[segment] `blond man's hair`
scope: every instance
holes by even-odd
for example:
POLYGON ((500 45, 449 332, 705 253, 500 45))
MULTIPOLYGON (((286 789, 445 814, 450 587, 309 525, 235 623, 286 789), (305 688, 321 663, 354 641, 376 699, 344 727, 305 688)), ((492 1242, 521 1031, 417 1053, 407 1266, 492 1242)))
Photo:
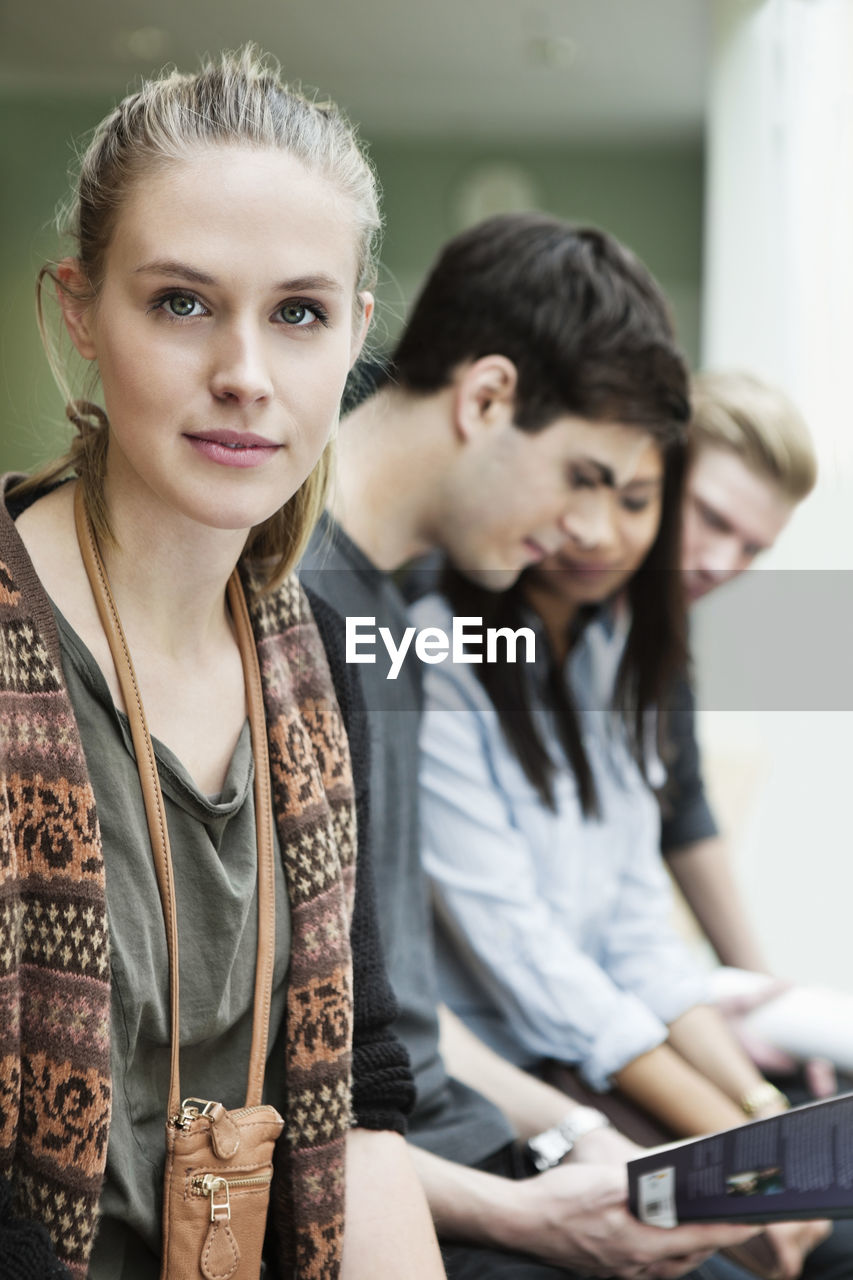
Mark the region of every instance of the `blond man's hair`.
POLYGON ((811 492, 817 480, 817 461, 809 430, 801 413, 782 391, 750 373, 732 370, 702 372, 693 378, 691 390, 693 412, 691 424, 692 449, 697 452, 706 446, 724 448, 740 457, 750 469, 773 481, 789 499, 798 503, 811 492))

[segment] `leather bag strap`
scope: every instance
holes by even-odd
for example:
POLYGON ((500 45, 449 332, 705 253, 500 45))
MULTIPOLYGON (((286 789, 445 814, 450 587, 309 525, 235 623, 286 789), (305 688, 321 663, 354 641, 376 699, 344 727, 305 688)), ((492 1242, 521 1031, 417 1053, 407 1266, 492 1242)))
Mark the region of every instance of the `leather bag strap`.
MULTIPOLYGON (((168 1116, 179 1113, 181 1101, 179 1062, 180 1036, 179 990, 179 956, 175 888, 167 824, 155 756, 132 661, 83 494, 83 485, 77 482, 74 504, 75 522, 81 554, 113 660, 129 720, 159 888, 168 945, 171 1024, 171 1048, 168 1116)), ((236 568, 228 581, 228 599, 244 672, 254 763, 254 791, 258 854, 258 939, 252 1037, 247 1089, 246 1106, 260 1105, 262 1098, 274 963, 275 929, 275 904, 273 820, 266 723, 258 658, 242 586, 236 568)))
POLYGON ((254 762, 254 792, 258 858, 258 933, 253 1023, 246 1106, 261 1105, 265 1072, 275 953, 275 861, 274 826, 266 719, 258 655, 242 585, 236 567, 228 581, 228 598, 243 665, 254 762))

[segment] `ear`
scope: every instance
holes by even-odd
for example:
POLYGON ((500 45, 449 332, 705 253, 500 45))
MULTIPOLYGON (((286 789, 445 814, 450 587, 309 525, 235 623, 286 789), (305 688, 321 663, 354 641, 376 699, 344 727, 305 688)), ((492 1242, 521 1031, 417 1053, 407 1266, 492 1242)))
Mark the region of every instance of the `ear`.
POLYGON ((66 327, 73 343, 80 355, 90 361, 97 356, 93 333, 93 304, 89 282, 77 258, 65 258, 58 263, 56 270, 56 294, 66 327))
POLYGON ((360 320, 354 325, 351 349, 351 359, 350 368, 353 367, 362 349, 374 313, 375 305, 374 295, 367 291, 363 291, 358 294, 361 305, 361 313, 360 320))
POLYGON ((463 440, 469 440, 496 422, 512 422, 518 378, 516 366, 507 357, 496 354, 483 357, 460 369, 456 377, 454 401, 454 426, 457 433, 463 440))

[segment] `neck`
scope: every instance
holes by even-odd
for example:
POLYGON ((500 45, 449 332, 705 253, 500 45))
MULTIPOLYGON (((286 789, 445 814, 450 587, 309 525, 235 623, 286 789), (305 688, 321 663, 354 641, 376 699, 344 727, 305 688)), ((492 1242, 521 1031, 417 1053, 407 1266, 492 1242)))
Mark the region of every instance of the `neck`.
POLYGON ((418 398, 393 388, 384 388, 359 407, 342 423, 338 445, 338 465, 330 511, 348 535, 380 569, 391 571, 438 546, 438 513, 444 475, 452 443, 451 419, 445 392, 418 398))
POLYGON ((136 493, 119 501, 108 485, 106 496, 113 538, 100 548, 124 629, 138 636, 155 636, 161 652, 177 657, 199 651, 221 637, 228 624, 225 596, 226 586, 245 542, 246 531, 210 529, 170 511, 165 513, 147 494, 136 493))
POLYGON ((562 666, 568 656, 571 646, 571 633, 578 611, 577 605, 549 587, 538 582, 532 577, 524 582, 524 594, 527 602, 541 619, 547 636, 549 647, 558 665, 562 666))

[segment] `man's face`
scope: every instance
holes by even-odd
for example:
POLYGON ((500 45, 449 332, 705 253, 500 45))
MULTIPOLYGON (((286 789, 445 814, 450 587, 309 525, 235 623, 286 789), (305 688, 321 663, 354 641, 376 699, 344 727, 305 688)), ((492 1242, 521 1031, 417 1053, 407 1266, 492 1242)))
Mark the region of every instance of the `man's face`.
POLYGON ((684 508, 682 562, 688 599, 693 602, 747 569, 757 555, 772 546, 787 523, 795 505, 772 480, 752 470, 735 454, 725 448, 703 447, 694 459, 687 480, 684 508))
POLYGON ((516 428, 508 408, 499 421, 470 440, 446 483, 437 542, 461 572, 493 590, 508 589, 524 569, 545 559, 570 539, 585 547, 597 544, 602 528, 611 521, 610 506, 614 491, 628 490, 636 479, 637 470, 649 448, 650 437, 639 428, 618 423, 599 423, 566 414, 535 433, 516 428))

